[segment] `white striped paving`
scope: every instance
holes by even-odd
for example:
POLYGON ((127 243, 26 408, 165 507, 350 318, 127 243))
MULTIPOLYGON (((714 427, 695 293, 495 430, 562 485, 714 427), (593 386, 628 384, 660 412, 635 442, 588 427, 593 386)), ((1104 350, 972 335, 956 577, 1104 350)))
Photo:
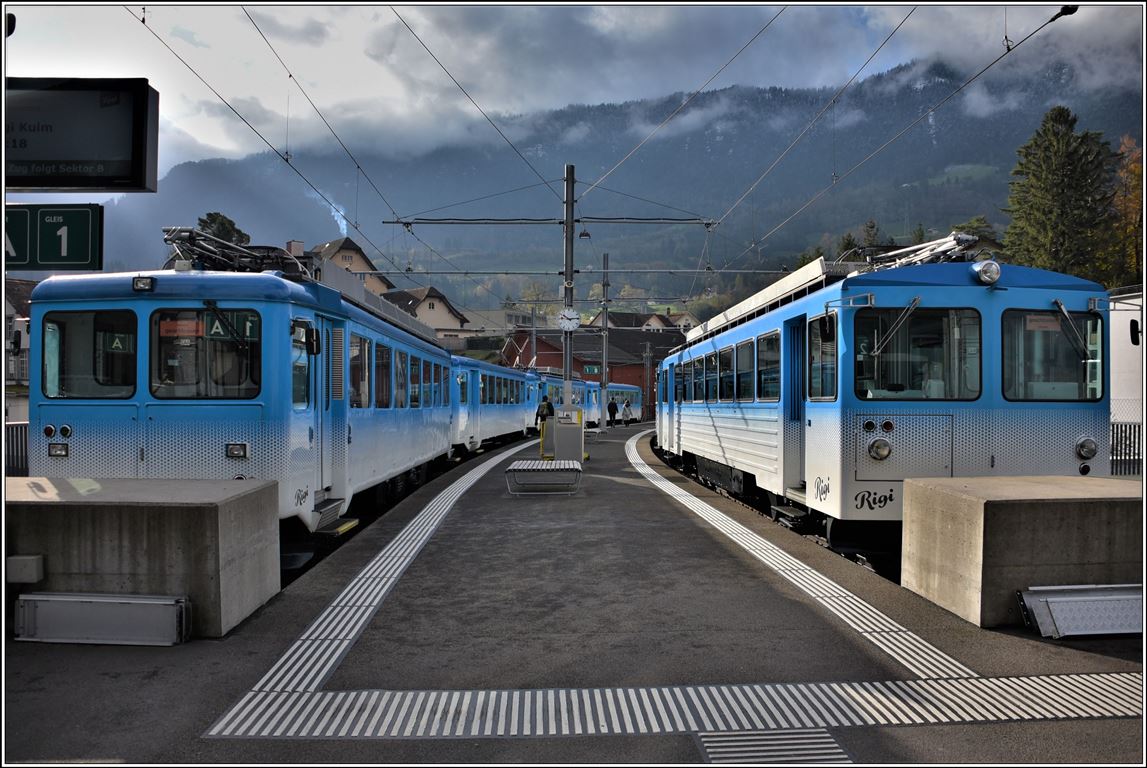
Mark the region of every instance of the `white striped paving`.
POLYGON ((842 620, 866 639, 921 678, 969 678, 978 676, 975 672, 926 642, 847 590, 709 505, 660 476, 641 459, 635 446, 648 430, 630 438, 626 444, 627 457, 636 470, 651 483, 724 534, 754 557, 814 599, 817 603, 842 620))
POLYGON ((745 731, 734 733, 698 733, 708 763, 725 764, 749 763, 754 764, 783 763, 845 764, 853 762, 832 736, 825 729, 804 729, 787 731, 745 731))
POLYGON ((834 728, 1133 717, 1142 717, 1142 672, 1002 678, 959 678, 877 682, 813 683, 576 689, 425 691, 252 691, 208 732, 211 737, 412 739, 558 737, 594 735, 723 734, 788 733, 834 728))
MULTIPOLYGON (((268 701, 282 701, 281 697, 268 698, 251 695, 260 692, 316 692, 330 675, 372 618, 401 575, 418 554, 461 495, 498 463, 537 442, 533 441, 514 451, 496 456, 480 464, 440 493, 381 551, 363 569, 334 600, 303 632, 241 702, 216 724, 216 729, 229 720, 247 727, 266 727, 260 722, 248 723, 241 710, 268 701)), ((308 711, 315 709, 314 702, 291 698, 291 711, 277 714, 293 718, 297 729, 308 711)), ((335 702, 343 707, 381 705, 378 697, 349 699, 340 694, 335 702)), ((295 735, 280 728, 274 735, 295 735)))

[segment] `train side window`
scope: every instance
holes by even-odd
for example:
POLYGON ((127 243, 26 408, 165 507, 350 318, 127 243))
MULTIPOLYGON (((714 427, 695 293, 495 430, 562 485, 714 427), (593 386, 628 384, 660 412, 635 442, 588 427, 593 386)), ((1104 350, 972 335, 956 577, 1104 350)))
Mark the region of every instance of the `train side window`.
POLYGON ((734 389, 735 385, 734 350, 732 346, 718 352, 718 374, 719 386, 718 399, 723 402, 733 400, 735 395, 734 389))
POLYGON ((420 358, 412 354, 410 360, 409 393, 408 402, 410 408, 420 408, 422 403, 421 396, 421 374, 422 362, 420 358))
POLYGON ((680 403, 684 401, 684 391, 683 368, 681 364, 676 364, 673 369, 674 377, 674 399, 676 403, 680 403))
POLYGON ((422 376, 422 407, 433 407, 435 403, 434 401, 433 382, 434 382, 432 364, 430 361, 423 361, 422 376))
POLYGON ((364 408, 370 406, 370 340, 352 333, 349 348, 349 368, 350 408, 364 408))
POLYGON ((395 408, 404 408, 408 407, 408 386, 407 382, 409 374, 408 367, 408 353, 400 350, 397 353, 397 364, 395 370, 395 408))
POLYGON ((310 360, 305 339, 293 337, 291 347, 292 405, 295 410, 306 410, 310 404, 310 360))
POLYGON ((442 404, 447 406, 451 404, 450 377, 450 370, 449 366, 438 366, 439 380, 439 386, 442 393, 442 404))
POLYGON ((771 332, 757 338, 757 399, 764 401, 778 401, 780 397, 780 332, 771 332))
POLYGON ((392 374, 391 351, 390 347, 380 344, 375 344, 375 408, 391 408, 391 380, 392 374))
POLYGON ((737 373, 736 390, 736 398, 740 401, 752 401, 754 397, 754 377, 755 355, 753 347, 754 343, 751 339, 736 345, 736 369, 737 373))
POLYGON ((683 391, 684 402, 692 402, 694 398, 693 395, 693 360, 684 362, 682 375, 683 391))
POLYGON ((837 393, 837 363, 836 314, 828 314, 812 319, 808 324, 809 360, 808 395, 810 400, 835 400, 837 393))
POLYGON ((712 353, 704 357, 704 367, 705 383, 704 398, 706 402, 718 402, 718 368, 717 353, 712 353))

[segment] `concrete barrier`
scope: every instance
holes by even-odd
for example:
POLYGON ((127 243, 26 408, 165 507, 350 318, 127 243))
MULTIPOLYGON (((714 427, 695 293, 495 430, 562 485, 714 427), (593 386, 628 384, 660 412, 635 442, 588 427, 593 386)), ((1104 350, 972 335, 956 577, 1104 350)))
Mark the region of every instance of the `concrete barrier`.
MULTIPOLYGON (((280 590, 277 483, 270 481, 236 480, 222 481, 28 478, 6 478, 6 555, 44 555, 44 579, 23 591, 80 592, 189 596, 192 605, 194 635, 222 637, 280 590)), ((9 584, 9 599, 15 601, 15 589, 9 584)))
POLYGON ((1023 624, 1015 593, 1033 586, 1140 583, 1142 579, 1143 505, 1139 481, 1108 478, 1030 476, 908 479, 904 484, 904 512, 902 538, 901 585, 980 627, 1009 626, 1023 624))

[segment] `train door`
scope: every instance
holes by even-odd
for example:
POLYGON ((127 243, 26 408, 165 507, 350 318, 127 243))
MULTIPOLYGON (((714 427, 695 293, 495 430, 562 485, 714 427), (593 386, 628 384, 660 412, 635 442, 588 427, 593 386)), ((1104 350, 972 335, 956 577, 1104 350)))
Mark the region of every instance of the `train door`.
POLYGON ((784 334, 782 400, 784 404, 783 460, 784 488, 800 488, 804 486, 805 470, 805 432, 806 428, 805 409, 806 389, 805 385, 806 353, 806 315, 800 315, 786 322, 784 334))
POLYGON ((316 318, 321 341, 320 352, 313 370, 316 410, 316 488, 320 490, 331 487, 333 480, 333 454, 332 433, 334 420, 332 406, 333 383, 336 377, 341 380, 341 360, 336 358, 334 341, 335 331, 333 320, 323 317, 316 318))

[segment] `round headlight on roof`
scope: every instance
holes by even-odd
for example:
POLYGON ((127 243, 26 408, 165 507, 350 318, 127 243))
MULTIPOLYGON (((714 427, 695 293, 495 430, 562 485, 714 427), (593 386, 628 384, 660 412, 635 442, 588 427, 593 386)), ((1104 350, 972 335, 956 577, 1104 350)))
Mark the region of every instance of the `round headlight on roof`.
POLYGON ((997 282, 1001 273, 1001 268, 998 262, 991 260, 986 260, 973 263, 972 270, 980 282, 986 285, 991 285, 997 282))

